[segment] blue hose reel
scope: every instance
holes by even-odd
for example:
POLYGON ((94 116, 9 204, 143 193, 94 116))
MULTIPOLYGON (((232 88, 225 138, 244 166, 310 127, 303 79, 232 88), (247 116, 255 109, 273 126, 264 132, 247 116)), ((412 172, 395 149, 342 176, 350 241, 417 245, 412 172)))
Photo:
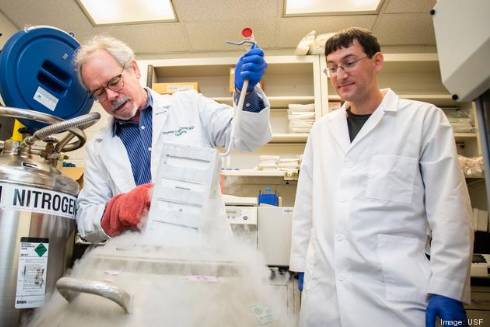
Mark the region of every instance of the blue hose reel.
MULTIPOLYGON (((93 100, 78 80, 73 61, 74 55, 79 46, 78 41, 69 34, 59 29, 48 26, 40 26, 23 29, 14 34, 5 44, 0 55, 0 93, 6 106, 33 110, 55 116, 64 119, 70 119, 88 113, 93 105, 93 100)), ((47 125, 36 121, 20 120, 29 130, 34 131, 47 125)))

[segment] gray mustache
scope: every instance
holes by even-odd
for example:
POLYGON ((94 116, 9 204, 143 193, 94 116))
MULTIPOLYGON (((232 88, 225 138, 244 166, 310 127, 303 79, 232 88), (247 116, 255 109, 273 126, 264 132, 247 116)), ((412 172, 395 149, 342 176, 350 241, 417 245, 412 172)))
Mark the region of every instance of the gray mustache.
POLYGON ((120 107, 121 105, 130 100, 130 97, 126 96, 119 98, 111 102, 112 107, 111 108, 112 112, 113 111, 120 107))

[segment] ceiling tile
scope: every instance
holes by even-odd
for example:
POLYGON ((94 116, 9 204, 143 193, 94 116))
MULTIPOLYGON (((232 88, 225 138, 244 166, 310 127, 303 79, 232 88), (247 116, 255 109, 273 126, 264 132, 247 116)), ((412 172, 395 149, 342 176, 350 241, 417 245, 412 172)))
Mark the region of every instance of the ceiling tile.
POLYGON ((240 39, 240 30, 247 25, 254 28, 257 39, 263 48, 294 48, 304 35, 314 29, 319 33, 333 32, 346 27, 357 26, 375 30, 383 44, 396 45, 435 45, 432 22, 427 13, 434 4, 436 0, 384 0, 381 16, 372 15, 301 17, 281 18, 283 0, 256 0, 252 1, 234 0, 204 0, 200 1, 180 0, 173 0, 179 20, 179 23, 162 23, 102 26, 94 28, 74 0, 0 0, 0 9, 11 22, 20 28, 26 25, 51 25, 75 34, 78 39, 83 41, 97 33, 104 32, 122 39, 132 46, 138 54, 153 54, 192 51, 226 51, 231 49, 223 43, 227 40, 240 39), (386 12, 409 12, 406 14, 386 14, 386 12))
POLYGON ((165 53, 190 51, 190 44, 186 32, 182 24, 174 23, 160 23, 156 24, 121 25, 107 26, 96 27, 96 33, 105 33, 120 39, 128 44, 134 50, 136 54, 146 54, 165 53))
POLYGON ((383 7, 382 13, 427 13, 435 6, 436 0, 389 0, 383 7))
POLYGON ((75 1, 53 0, 40 1, 32 0, 18 0, 14 1, 0 0, 0 8, 15 24, 21 28, 25 26, 42 25, 47 25, 54 26, 69 32, 77 33, 82 30, 93 32, 92 26, 75 1))
POLYGON ((375 26, 373 31, 377 36, 381 45, 435 45, 434 29, 431 17, 429 13, 425 13, 423 14, 384 14, 380 16, 375 26))
POLYGON ((218 21, 245 20, 256 19, 260 20, 265 19, 274 19, 280 16, 279 7, 280 0, 256 0, 252 1, 234 0, 228 0, 224 1, 218 0, 202 0, 198 1, 178 0, 173 0, 174 7, 178 17, 179 21, 186 22, 205 22, 211 24, 218 21))
POLYGON ((49 25, 54 26, 69 32, 73 32, 79 41, 83 42, 90 38, 96 34, 103 33, 119 38, 130 45, 136 53, 160 53, 188 51, 190 46, 186 32, 182 24, 176 23, 162 23, 119 25, 109 25, 94 27, 92 26, 75 1, 57 0, 42 1, 28 0, 8 1, 0 0, 1 8, 18 26, 31 25, 49 25))
POLYGON ((277 47, 291 47, 295 48, 301 39, 310 31, 315 30, 319 34, 335 32, 342 29, 354 26, 371 29, 376 19, 377 15, 357 15, 353 16, 332 16, 310 17, 300 17, 280 18, 277 33, 277 47))
POLYGON ((228 51, 237 49, 238 48, 224 43, 227 41, 238 41, 242 39, 240 32, 244 26, 249 26, 253 29, 256 40, 262 48, 271 48, 275 46, 275 41, 274 37, 275 33, 275 24, 262 22, 253 23, 242 21, 226 21, 228 22, 198 23, 189 23, 185 24, 187 29, 191 45, 193 51, 228 51))

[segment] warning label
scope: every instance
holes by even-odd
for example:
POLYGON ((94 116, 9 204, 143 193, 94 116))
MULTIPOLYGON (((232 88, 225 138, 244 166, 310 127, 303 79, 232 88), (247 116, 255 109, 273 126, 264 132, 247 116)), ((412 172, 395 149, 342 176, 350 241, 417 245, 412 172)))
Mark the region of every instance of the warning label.
POLYGON ((40 103, 52 111, 54 111, 59 100, 59 99, 43 88, 42 87, 38 87, 33 97, 33 99, 40 103))
POLYGON ((74 196, 59 192, 37 188, 15 185, 4 183, 0 183, 0 208, 9 209, 27 210, 28 211, 53 215, 74 219, 76 214, 76 197, 74 196))
POLYGON ((49 248, 48 239, 32 238, 23 237, 21 240, 18 266, 17 283, 15 308, 34 308, 39 307, 44 304, 45 298, 45 290, 47 271, 48 256, 49 248))

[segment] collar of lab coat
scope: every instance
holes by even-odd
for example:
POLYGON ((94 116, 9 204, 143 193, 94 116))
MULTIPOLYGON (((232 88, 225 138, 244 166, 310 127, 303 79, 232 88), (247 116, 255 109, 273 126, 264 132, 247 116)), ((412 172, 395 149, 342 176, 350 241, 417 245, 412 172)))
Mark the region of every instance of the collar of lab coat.
MULTIPOLYGON (((153 118, 152 116, 153 128, 153 135, 159 135, 159 131, 162 125, 162 120, 156 121, 155 118, 157 116, 163 115, 167 113, 168 109, 171 105, 171 95, 161 95, 157 93, 151 89, 144 87, 152 99, 152 110, 153 118)), ((115 137, 114 129, 115 119, 114 117, 110 117, 106 126, 103 133, 99 134, 97 138, 98 140, 102 140, 102 138, 115 137)))
MULTIPOLYGON (((383 94, 383 100, 375 110, 372 115, 374 115, 375 112, 380 111, 397 111, 398 107, 398 100, 399 98, 397 94, 389 88, 388 88, 380 90, 383 94)), ((346 118, 346 114, 347 110, 350 106, 348 102, 344 102, 340 110, 344 111, 346 118)))
POLYGON ((398 105, 399 97, 390 89, 383 89, 384 96, 382 101, 366 122, 352 142, 350 142, 347 121, 347 109, 349 108, 349 104, 345 103, 338 111, 328 117, 329 130, 344 152, 347 153, 376 127, 383 117, 386 112, 396 112, 398 109, 398 105))
POLYGON ((173 99, 172 95, 162 95, 148 88, 147 88, 153 100, 152 130, 153 137, 152 144, 153 144, 157 141, 156 139, 160 134, 164 124, 166 121, 168 115, 167 114, 172 104, 172 99, 173 99))

